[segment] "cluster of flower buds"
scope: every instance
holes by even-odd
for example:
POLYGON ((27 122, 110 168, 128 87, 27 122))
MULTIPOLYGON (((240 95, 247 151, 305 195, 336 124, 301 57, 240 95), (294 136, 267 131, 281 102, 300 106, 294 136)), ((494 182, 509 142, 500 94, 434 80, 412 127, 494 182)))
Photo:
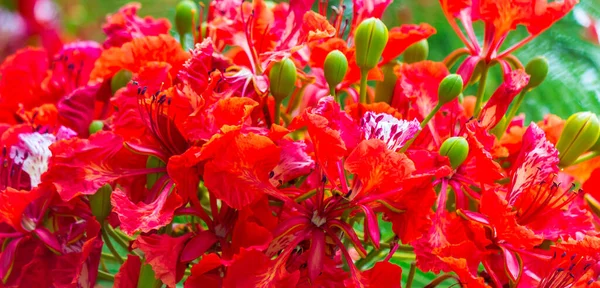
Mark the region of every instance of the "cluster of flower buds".
POLYGON ((118 287, 432 287, 444 284, 465 287, 600 287, 600 121, 594 112, 579 112, 565 119, 549 114, 542 121, 526 123, 524 114, 516 115, 528 92, 542 84, 553 68, 544 57, 535 57, 524 66, 513 53, 574 8, 575 0, 548 3, 530 0, 482 1, 440 1, 443 12, 464 44, 442 62, 430 61, 427 38, 437 31, 427 23, 388 28, 380 19, 391 1, 352 1, 352 5, 329 6, 321 1, 317 13, 306 2, 212 1, 206 6, 184 0, 175 7, 174 33, 168 20, 137 16, 140 4, 127 4, 105 20, 106 42, 80 41, 62 45, 57 51, 31 47, 20 50, 0 64, 0 127, 3 163, 0 170, 0 287, 93 287, 97 284, 118 287), (492 95, 485 95, 487 74, 494 65, 501 66, 503 79, 492 95), (522 24, 531 36, 500 52, 508 33, 522 24), (471 23, 484 21, 484 43, 479 43, 471 23), (416 273, 438 273, 431 283, 417 283, 416 273))

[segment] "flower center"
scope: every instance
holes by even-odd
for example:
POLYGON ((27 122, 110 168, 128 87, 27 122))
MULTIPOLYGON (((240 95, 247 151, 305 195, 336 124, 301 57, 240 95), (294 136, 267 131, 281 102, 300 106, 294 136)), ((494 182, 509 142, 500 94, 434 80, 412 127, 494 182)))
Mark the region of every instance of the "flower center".
POLYGON ((311 220, 311 221, 315 226, 320 227, 324 224, 325 224, 327 220, 325 217, 321 217, 321 216, 317 214, 319 213, 316 211, 313 212, 313 216, 311 220))

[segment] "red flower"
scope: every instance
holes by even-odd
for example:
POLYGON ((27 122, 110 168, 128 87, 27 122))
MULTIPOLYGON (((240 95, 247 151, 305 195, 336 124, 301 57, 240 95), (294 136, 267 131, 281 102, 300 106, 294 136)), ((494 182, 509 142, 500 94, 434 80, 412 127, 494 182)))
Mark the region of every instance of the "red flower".
POLYGON ((497 89, 483 108, 479 116, 479 120, 482 126, 488 130, 492 128, 501 121, 503 116, 508 110, 509 105, 512 101, 525 87, 529 81, 530 76, 526 74, 524 70, 517 70, 510 72, 503 83, 497 89))
POLYGON ((484 61, 487 65, 493 60, 498 60, 505 74, 509 73, 511 69, 505 58, 540 34, 565 15, 577 4, 579 0, 568 0, 559 2, 537 1, 528 0, 524 1, 507 0, 495 1, 491 0, 475 1, 453 0, 440 0, 443 11, 450 24, 465 45, 466 49, 471 56, 467 57, 459 68, 458 73, 462 75, 466 86, 475 68, 480 61, 484 61), (530 35, 504 51, 499 51, 510 31, 516 29, 518 25, 524 25, 530 35), (484 41, 482 47, 476 38, 473 26, 473 21, 482 20, 485 25, 485 34, 484 41), (466 37, 455 21, 454 17, 460 20, 466 32, 466 37))
POLYGON ((31 109, 49 101, 39 96, 44 95, 41 85, 47 74, 48 64, 48 57, 45 51, 41 49, 28 48, 20 51, 6 59, 0 67, 0 95, 2 95, 0 102, 0 122, 5 123, 16 124, 14 115, 18 108, 22 103, 25 109, 31 109), (21 95, 18 97, 14 96, 21 95))
POLYGON ((107 49, 111 47, 119 47, 135 38, 140 38, 146 36, 156 36, 162 34, 168 34, 171 26, 167 19, 155 19, 149 16, 145 17, 143 19, 137 16, 137 11, 141 8, 141 4, 137 3, 130 3, 120 8, 117 13, 107 16, 106 19, 107 23, 102 26, 102 28, 107 37, 103 45, 107 49))
POLYGON ((117 188, 111 193, 111 202, 115 212, 118 216, 121 223, 120 227, 126 234, 133 235, 136 231, 149 232, 157 228, 165 226, 171 222, 173 218, 175 210, 182 205, 181 197, 175 192, 171 192, 173 185, 163 183, 165 181, 154 183, 160 187, 163 187, 155 200, 148 204, 143 202, 133 203, 129 198, 125 192, 117 188))
POLYGON ((206 161, 203 177, 207 188, 217 197, 233 208, 239 209, 253 203, 265 194, 276 196, 279 192, 270 184, 269 175, 279 161, 280 149, 267 137, 251 133, 247 134, 238 129, 230 129, 221 135, 217 135, 208 142, 199 153, 199 160, 206 161))
POLYGON ((180 262, 179 258, 186 241, 188 240, 190 235, 186 235, 181 237, 173 237, 166 235, 153 234, 148 236, 139 236, 132 245, 132 249, 140 249, 144 254, 146 263, 148 263, 152 268, 156 277, 169 287, 175 287, 177 282, 181 280, 187 263, 180 262))
POLYGON ((124 44, 120 47, 113 47, 103 51, 94 68, 91 73, 90 78, 92 81, 109 79, 122 69, 128 70, 132 72, 136 72, 150 62, 163 62, 168 63, 173 67, 172 76, 176 75, 180 68, 189 57, 189 54, 182 49, 180 44, 173 38, 167 35, 161 35, 157 36, 147 36, 133 39, 132 41, 124 44))

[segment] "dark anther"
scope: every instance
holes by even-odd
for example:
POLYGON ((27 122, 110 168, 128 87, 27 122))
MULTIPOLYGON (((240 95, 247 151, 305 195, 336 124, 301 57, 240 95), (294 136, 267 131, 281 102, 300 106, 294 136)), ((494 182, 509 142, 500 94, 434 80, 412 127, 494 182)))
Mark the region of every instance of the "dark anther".
POLYGON ((144 86, 141 92, 143 94, 145 94, 147 90, 147 86, 144 86))
POLYGON ((138 87, 137 90, 137 94, 140 95, 141 95, 141 87, 138 87))
POLYGON ((75 66, 74 65, 73 63, 70 64, 66 67, 70 70, 73 70, 75 66))
POLYGON ((576 258, 576 254, 574 254, 573 256, 572 254, 571 261, 572 261, 576 258))
POLYGON ((323 182, 321 183, 326 183, 327 182, 327 178, 324 174, 321 181, 323 182))
POLYGON ((585 265, 583 269, 583 271, 585 271, 590 268, 588 267, 591 267, 591 264, 589 263, 585 265))
POLYGON ((561 258, 564 258, 567 254, 567 253, 565 250, 561 256, 561 258))
POLYGON ((270 178, 274 177, 274 173, 275 175, 274 171, 270 171, 269 174, 269 178, 270 178))
POLYGON ((570 265, 568 270, 571 271, 572 271, 575 266, 575 263, 574 263, 570 265))
POLYGON ((352 194, 352 190, 350 189, 346 194, 344 197, 347 198, 352 194))
POLYGON ((131 82, 135 85, 139 85, 139 83, 138 82, 134 80, 134 81, 131 82))
POLYGON ((564 270, 564 268, 557 268, 558 273, 559 272, 563 272, 564 270))

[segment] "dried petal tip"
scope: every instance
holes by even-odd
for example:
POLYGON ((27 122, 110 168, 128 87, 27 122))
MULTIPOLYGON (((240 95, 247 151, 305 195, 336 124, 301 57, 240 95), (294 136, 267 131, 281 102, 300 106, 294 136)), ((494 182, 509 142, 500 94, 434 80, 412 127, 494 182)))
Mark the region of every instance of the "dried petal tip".
POLYGON ((358 66, 362 70, 369 70, 377 66, 381 57, 388 40, 388 30, 384 23, 380 19, 374 18, 368 18, 359 24, 355 32, 355 36, 356 62, 358 66))
POLYGON ((111 200, 112 188, 109 184, 105 184, 105 185, 99 188, 95 194, 89 196, 91 210, 93 215, 96 217, 99 222, 103 222, 109 215, 112 209, 111 200))
POLYGON ((191 32, 194 25, 194 19, 197 13, 197 9, 196 4, 192 1, 188 0, 184 0, 180 2, 176 5, 175 23, 176 29, 179 35, 184 35, 191 32))
POLYGON ((455 169, 463 163, 466 159, 468 155, 469 151, 469 147, 468 143, 466 139, 462 137, 450 137, 444 141, 440 148, 440 155, 446 156, 448 157, 452 167, 455 169))
POLYGON ((428 41, 425 39, 422 40, 408 47, 403 54, 403 60, 404 62, 409 64, 418 62, 426 60, 428 56, 429 50, 428 41))
POLYGON ((132 73, 126 69, 122 69, 115 74, 111 80, 111 89, 113 94, 115 94, 117 90, 118 90, 123 87, 124 87, 131 81, 132 77, 132 73))
POLYGON ((329 53, 326 58, 324 62, 324 75, 327 82, 330 88, 333 88, 343 81, 347 71, 348 67, 348 62, 346 56, 342 52, 338 50, 334 50, 329 53))
POLYGON ((90 135, 103 130, 104 124, 102 121, 98 120, 93 120, 95 121, 92 121, 89 127, 89 133, 90 135))
POLYGON ((296 68, 292 60, 286 58, 279 62, 275 62, 272 67, 269 74, 270 88, 271 93, 275 99, 277 103, 279 103, 293 92, 295 88, 295 84, 297 76, 296 68))
POLYGON ((463 87, 463 81, 461 76, 456 74, 450 74, 444 78, 441 82, 439 86, 438 91, 439 105, 443 105, 453 100, 461 94, 463 87))
POLYGON ((556 147, 559 152, 560 166, 565 167, 574 163, 579 156, 589 150, 596 142, 600 136, 600 123, 596 115, 590 112, 579 112, 569 117, 566 122, 565 127, 556 146, 556 147))
POLYGON ((528 88, 534 88, 540 85, 545 79, 548 73, 548 63, 547 59, 541 56, 539 56, 534 58, 527 64, 525 69, 526 73, 530 75, 530 80, 528 84, 528 88))

